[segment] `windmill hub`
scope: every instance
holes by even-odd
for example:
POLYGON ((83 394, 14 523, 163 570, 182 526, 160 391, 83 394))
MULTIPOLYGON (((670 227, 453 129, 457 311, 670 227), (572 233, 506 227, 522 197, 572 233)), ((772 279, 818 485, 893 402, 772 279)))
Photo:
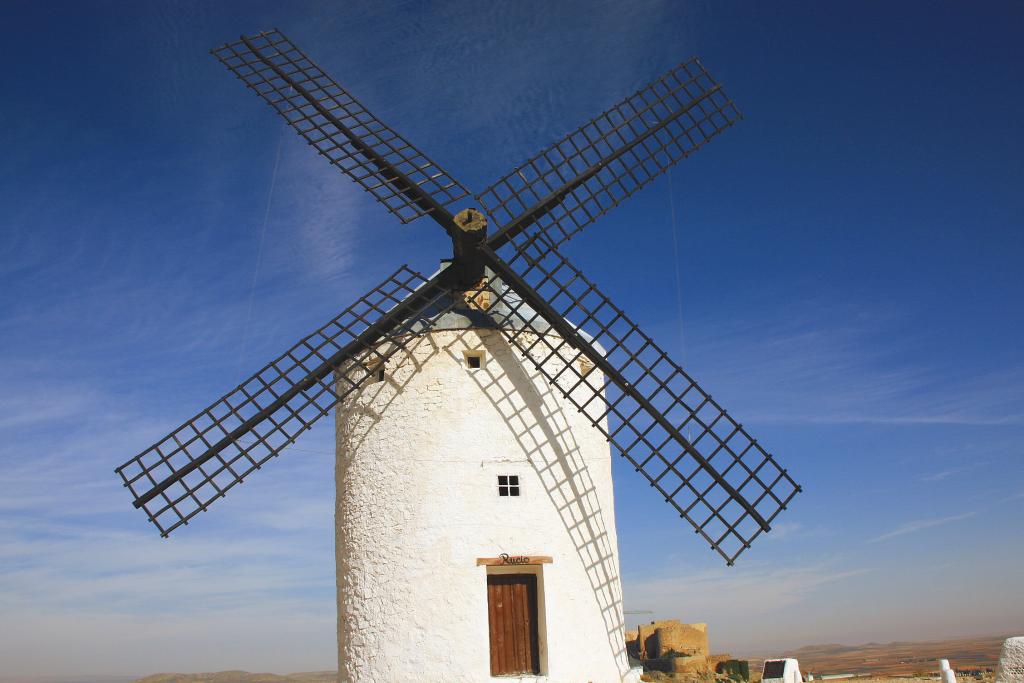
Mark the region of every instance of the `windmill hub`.
POLYGON ((451 285, 456 289, 465 290, 474 286, 483 278, 486 264, 478 248, 486 238, 488 222, 485 216, 480 210, 468 207, 451 218, 454 229, 449 230, 453 245, 453 265, 450 269, 451 285))
POLYGON ((486 235, 487 221, 483 213, 474 208, 467 208, 456 215, 454 221, 458 229, 466 233, 477 234, 482 237, 486 235))

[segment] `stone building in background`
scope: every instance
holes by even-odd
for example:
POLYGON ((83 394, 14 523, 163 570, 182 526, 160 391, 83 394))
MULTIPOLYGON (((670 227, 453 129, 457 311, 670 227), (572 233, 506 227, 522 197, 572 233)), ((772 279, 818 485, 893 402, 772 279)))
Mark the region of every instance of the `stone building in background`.
POLYGON ((746 663, 733 660, 730 654, 710 654, 706 623, 683 623, 677 620, 662 620, 639 625, 636 630, 626 631, 626 643, 629 656, 643 663, 645 670, 654 670, 672 674, 679 680, 712 675, 716 673, 742 680, 749 680, 749 668, 746 663))

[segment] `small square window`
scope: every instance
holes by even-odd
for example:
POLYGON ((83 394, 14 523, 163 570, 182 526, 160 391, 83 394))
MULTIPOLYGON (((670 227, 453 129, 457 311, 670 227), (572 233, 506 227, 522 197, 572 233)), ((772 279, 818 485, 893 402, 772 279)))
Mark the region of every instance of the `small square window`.
POLYGON ((481 369, 484 364, 484 351, 471 351, 467 350, 463 352, 466 366, 467 368, 472 370, 481 369))
POLYGON ((385 381, 386 375, 386 371, 385 364, 382 359, 375 359, 365 364, 366 369, 372 378, 372 382, 381 382, 385 381))
POLYGON ((520 492, 519 479, 518 475, 498 475, 498 494, 500 497, 519 496, 520 492))

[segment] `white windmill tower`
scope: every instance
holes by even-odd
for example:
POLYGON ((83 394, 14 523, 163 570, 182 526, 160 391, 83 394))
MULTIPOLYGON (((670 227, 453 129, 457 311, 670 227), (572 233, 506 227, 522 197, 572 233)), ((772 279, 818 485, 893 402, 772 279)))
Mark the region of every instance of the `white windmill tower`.
POLYGON ((609 444, 730 564, 762 532, 800 489, 767 452, 557 249, 565 241, 740 117, 734 105, 695 59, 687 61, 508 174, 476 197, 486 214, 470 207, 454 215, 446 208, 470 194, 441 168, 376 118, 275 29, 219 47, 212 52, 333 164, 371 193, 404 223, 428 215, 452 237, 454 256, 428 279, 404 266, 348 309, 162 440, 116 470, 164 537, 200 512, 291 443, 318 418, 336 410, 339 681, 478 681, 501 675, 548 681, 622 681, 632 677, 626 662, 609 444))

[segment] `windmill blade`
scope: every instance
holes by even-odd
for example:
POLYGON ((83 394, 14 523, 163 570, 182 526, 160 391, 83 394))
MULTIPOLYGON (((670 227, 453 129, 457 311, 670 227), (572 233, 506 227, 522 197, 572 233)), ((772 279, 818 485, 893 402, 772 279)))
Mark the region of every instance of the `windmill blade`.
POLYGON ((390 357, 405 347, 409 334, 427 328, 452 305, 439 275, 430 280, 404 266, 362 298, 209 407, 116 470, 135 498, 134 506, 143 508, 164 537, 185 523, 281 451, 344 398, 380 370, 390 357))
POLYGON ((355 181, 405 223, 427 214, 431 215, 447 229, 451 216, 444 207, 470 193, 443 169, 405 139, 366 110, 357 100, 325 73, 276 28, 226 44, 210 51, 231 71, 270 105, 312 146, 331 163, 355 181))
POLYGON ((691 58, 511 171, 476 197, 499 229, 488 241, 494 250, 531 226, 547 235, 552 244, 561 244, 741 118, 742 114, 696 58, 691 58))
POLYGON ((489 284, 494 300, 491 310, 502 319, 500 327, 508 341, 602 431, 612 444, 730 565, 789 503, 800 488, 768 452, 648 336, 553 247, 523 237, 527 245, 506 262, 485 244, 482 248, 489 266, 505 285, 489 284), (536 333, 546 327, 556 334, 536 333))

